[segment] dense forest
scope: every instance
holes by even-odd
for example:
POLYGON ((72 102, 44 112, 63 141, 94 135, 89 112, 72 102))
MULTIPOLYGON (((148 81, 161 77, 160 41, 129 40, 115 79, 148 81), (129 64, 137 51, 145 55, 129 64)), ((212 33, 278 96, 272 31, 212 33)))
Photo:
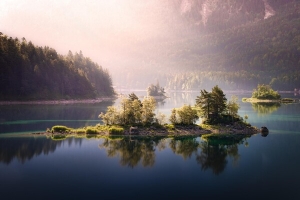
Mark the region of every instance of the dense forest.
POLYGON ((71 51, 65 56, 58 54, 55 49, 48 47, 41 47, 35 46, 31 41, 27 42, 25 38, 20 39, 10 37, 0 32, 0 84, 1 88, 0 93, 0 100, 29 100, 56 99, 85 98, 95 98, 101 96, 110 96, 114 94, 111 78, 107 70, 95 63, 89 58, 83 56, 82 52, 73 54, 71 51))
MULTIPOLYGON (((145 47, 145 53, 139 51, 138 47, 134 53, 138 55, 142 61, 140 65, 132 64, 133 70, 129 70, 119 71, 123 76, 118 79, 123 86, 132 87, 145 87, 149 84, 148 79, 144 78, 145 74, 153 80, 157 79, 166 89, 179 90, 198 90, 204 88, 210 88, 216 84, 222 85, 222 89, 231 90, 241 89, 250 90, 260 84, 269 84, 276 90, 293 90, 300 87, 300 2, 293 0, 254 0, 240 1, 234 0, 222 1, 218 0, 194 1, 190 0, 190 6, 188 11, 178 14, 176 23, 172 21, 174 32, 178 35, 173 35, 168 38, 161 38, 159 42, 150 41, 142 41, 137 45, 145 47), (207 15, 199 15, 205 7, 209 11, 207 15)), ((179 0, 172 4, 175 10, 183 1, 179 0)))

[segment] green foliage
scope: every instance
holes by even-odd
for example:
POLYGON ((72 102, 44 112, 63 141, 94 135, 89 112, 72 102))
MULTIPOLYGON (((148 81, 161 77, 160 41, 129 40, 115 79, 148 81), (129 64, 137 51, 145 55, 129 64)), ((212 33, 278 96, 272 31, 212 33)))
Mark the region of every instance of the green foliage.
POLYGON ((80 129, 76 129, 75 128, 74 133, 79 134, 85 134, 86 132, 86 130, 82 128, 78 128, 80 129))
POLYGON ((231 100, 227 102, 227 106, 228 114, 232 116, 236 116, 238 115, 238 111, 240 107, 238 103, 237 104, 238 100, 238 97, 234 95, 231 98, 231 100))
POLYGON ((159 112, 156 117, 156 120, 159 125, 164 125, 166 122, 166 115, 160 112, 159 112))
POLYGON ((204 119, 203 123, 210 124, 220 124, 218 123, 225 124, 235 122, 241 120, 239 115, 238 114, 238 109, 240 108, 238 103, 238 99, 235 95, 230 98, 232 99, 227 102, 225 95, 221 89, 217 86, 213 87, 212 92, 208 92, 205 90, 201 90, 200 92, 200 96, 196 96, 196 102, 195 107, 199 109, 199 116, 203 118, 205 118, 204 119))
POLYGON ((277 93, 279 92, 274 91, 271 87, 270 85, 258 84, 257 89, 254 89, 252 94, 252 98, 263 99, 268 99, 273 100, 273 99, 277 100, 281 98, 281 96, 277 93))
POLYGON ((69 128, 65 126, 64 126, 56 125, 58 126, 53 126, 51 130, 53 132, 65 132, 70 131, 70 128, 69 128))
POLYGON ((177 124, 178 122, 177 117, 177 113, 175 108, 173 108, 171 112, 171 114, 169 120, 172 124, 177 124))
POLYGON ((59 55, 56 50, 48 47, 40 47, 36 46, 31 42, 27 42, 24 37, 21 42, 18 38, 14 39, 5 35, 0 35, 0 83, 1 87, 0 94, 0 100, 15 100, 46 99, 94 98, 97 96, 110 96, 114 94, 111 78, 107 70, 83 56, 82 52, 73 54, 70 50, 68 56, 59 55))
POLYGON ((201 90, 200 92, 200 96, 197 96, 196 101, 196 107, 200 108, 200 116, 207 119, 209 121, 214 118, 218 120, 221 116, 226 111, 227 107, 226 102, 227 100, 224 93, 223 92, 218 86, 216 86, 212 88, 212 92, 208 92, 205 90, 201 90))
MULTIPOLYGON (((176 120, 174 124, 188 125, 195 124, 198 119, 197 111, 194 109, 189 105, 185 105, 180 108, 175 110, 176 112, 176 120)), ((170 121, 172 120, 170 117, 170 121)))
POLYGON ((175 129, 175 128, 174 124, 168 124, 164 126, 166 127, 168 131, 174 131, 175 129))
MULTIPOLYGON (((130 97, 128 98, 124 98, 122 99, 119 107, 109 106, 106 113, 100 113, 99 118, 101 118, 105 125, 129 125, 144 124, 144 125, 153 123, 156 121, 154 112, 156 107, 156 103, 154 98, 150 97, 144 98, 142 102, 138 99, 134 93, 128 96, 130 97)), ((163 118, 160 118, 161 123, 163 123, 163 118)))
POLYGON ((109 134, 114 135, 123 135, 124 133, 124 128, 120 127, 118 127, 112 126, 114 127, 110 127, 109 130, 109 134))
POLYGON ((155 114, 154 112, 156 108, 156 102, 154 98, 152 97, 147 97, 146 99, 145 97, 142 103, 143 104, 141 116, 142 122, 144 124, 152 124, 154 121, 155 114))
POLYGON ((87 128, 85 131, 86 134, 98 134, 98 133, 97 129, 93 128, 87 128))
POLYGON ((99 118, 103 118, 102 119, 105 125, 108 125, 117 124, 119 118, 119 114, 116 108, 117 107, 112 106, 108 106, 107 108, 107 112, 104 114, 105 113, 100 113, 99 118))

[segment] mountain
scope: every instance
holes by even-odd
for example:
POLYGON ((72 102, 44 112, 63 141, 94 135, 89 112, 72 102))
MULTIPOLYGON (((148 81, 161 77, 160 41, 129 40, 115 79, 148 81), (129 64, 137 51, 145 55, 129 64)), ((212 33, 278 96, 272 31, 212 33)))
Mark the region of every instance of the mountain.
POLYGON ((161 34, 144 40, 137 41, 129 46, 120 57, 120 63, 124 66, 116 71, 112 68, 113 75, 115 82, 118 86, 144 89, 152 83, 158 81, 169 89, 197 90, 206 88, 208 89, 217 84, 222 85, 222 89, 232 90, 237 89, 254 89, 259 83, 271 84, 274 89, 281 90, 292 90, 300 86, 300 2, 292 0, 194 0, 167 1, 163 20, 159 22, 164 24, 165 29, 161 29, 161 34))
POLYGON ((68 56, 59 55, 54 49, 47 47, 40 47, 36 46, 31 42, 27 42, 24 37, 21 41, 17 38, 12 38, 0 32, 0 88, 0 100, 39 100, 81 98, 93 98, 101 96, 112 96, 114 93, 111 78, 107 70, 83 56, 82 52, 73 54, 70 50, 68 56))

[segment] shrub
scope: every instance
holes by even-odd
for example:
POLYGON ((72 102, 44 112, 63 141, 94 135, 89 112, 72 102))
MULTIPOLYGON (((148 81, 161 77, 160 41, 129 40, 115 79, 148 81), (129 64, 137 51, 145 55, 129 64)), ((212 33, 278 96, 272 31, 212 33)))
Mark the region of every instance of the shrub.
POLYGON ((98 131, 96 129, 92 128, 87 128, 85 131, 86 134, 98 134, 98 131))
POLYGON ((175 128, 174 124, 168 124, 164 126, 168 129, 166 130, 170 131, 175 130, 175 128))
POLYGON ((86 131, 85 129, 77 129, 76 128, 75 133, 79 134, 83 134, 87 132, 86 131))
POLYGON ((64 126, 58 126, 60 125, 56 126, 53 126, 51 130, 53 132, 66 132, 70 130, 68 127, 64 126))
POLYGON ((109 134, 116 135, 120 135, 124 133, 124 129, 119 127, 110 127, 109 130, 109 134))

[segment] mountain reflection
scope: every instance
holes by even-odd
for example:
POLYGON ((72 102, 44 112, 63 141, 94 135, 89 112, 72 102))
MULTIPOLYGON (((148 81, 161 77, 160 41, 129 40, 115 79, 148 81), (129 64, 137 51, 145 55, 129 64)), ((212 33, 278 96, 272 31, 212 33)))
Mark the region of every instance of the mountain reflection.
POLYGON ((16 158, 19 162, 24 163, 30 160, 34 157, 38 156, 42 154, 47 155, 50 153, 54 153, 55 150, 59 147, 66 142, 67 142, 69 146, 74 142, 79 144, 80 145, 82 139, 80 139, 68 138, 67 141, 55 141, 51 139, 48 139, 44 137, 14 137, 10 138, 0 138, 0 163, 10 164, 16 158))
POLYGON ((258 103, 252 103, 252 107, 254 111, 255 111, 259 114, 266 115, 270 114, 278 110, 279 107, 281 106, 280 103, 274 102, 260 102, 258 103))

